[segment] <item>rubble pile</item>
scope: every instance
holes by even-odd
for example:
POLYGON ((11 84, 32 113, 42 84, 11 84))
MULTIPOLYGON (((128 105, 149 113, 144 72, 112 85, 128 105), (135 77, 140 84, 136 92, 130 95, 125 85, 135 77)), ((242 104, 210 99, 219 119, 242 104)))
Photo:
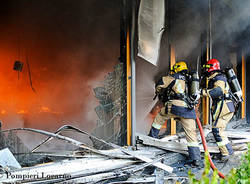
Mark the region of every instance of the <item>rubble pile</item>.
MULTIPOLYGON (((191 169, 196 175, 201 175, 203 168, 193 168, 185 166, 185 162, 187 153, 187 149, 185 145, 185 138, 183 132, 172 136, 167 136, 161 139, 156 139, 140 134, 137 135, 137 144, 133 147, 121 147, 113 143, 107 142, 77 128, 67 125, 58 129, 55 133, 29 128, 23 128, 1 131, 1 137, 5 133, 11 131, 29 131, 48 136, 48 139, 44 140, 32 150, 28 151, 27 155, 31 156, 38 155, 46 156, 47 161, 44 159, 39 163, 26 167, 24 163, 20 164, 21 168, 16 167, 8 163, 1 163, 0 178, 0 183, 91 183, 153 183, 157 181, 168 181, 169 183, 177 181, 184 182, 188 180, 187 171, 191 169), (84 143, 60 134, 66 130, 81 133, 88 136, 100 144, 107 145, 110 149, 106 150, 97 149, 84 143), (53 139, 57 139, 74 145, 77 149, 54 152, 38 152, 40 146, 47 143, 53 139), (153 166, 157 167, 152 176, 142 172, 147 166, 153 166)), ((230 168, 237 166, 240 162, 240 155, 247 150, 247 143, 250 142, 249 129, 245 127, 244 129, 231 129, 226 132, 232 144, 235 151, 235 156, 230 160, 222 165, 215 160, 215 164, 221 169, 223 167, 228 169, 223 172, 228 172, 230 168)), ((211 131, 207 126, 204 129, 210 153, 215 154, 219 153, 218 149, 215 145, 211 131)), ((9 147, 6 143, 4 146, 9 147)), ((200 147, 202 152, 203 147, 200 147)), ((15 157, 18 154, 14 153, 15 157)))

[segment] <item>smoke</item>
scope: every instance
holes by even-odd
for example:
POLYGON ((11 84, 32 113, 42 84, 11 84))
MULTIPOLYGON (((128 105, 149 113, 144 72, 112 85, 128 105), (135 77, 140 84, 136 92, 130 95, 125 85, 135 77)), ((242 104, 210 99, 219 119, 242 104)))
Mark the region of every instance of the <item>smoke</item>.
MULTIPOLYGON (((176 1, 169 1, 171 5, 171 8, 167 14, 171 19, 170 21, 166 21, 166 33, 163 35, 169 39, 163 37, 161 47, 161 53, 158 67, 153 66, 140 59, 137 59, 137 95, 137 131, 145 133, 145 126, 149 131, 149 126, 147 118, 150 112, 155 104, 149 99, 150 93, 152 99, 154 95, 154 86, 151 82, 155 83, 161 76, 169 71, 169 44, 174 45, 175 46, 176 58, 178 60, 186 60, 190 70, 196 70, 197 62, 197 57, 206 53, 201 53, 201 36, 206 36, 206 32, 208 29, 208 8, 209 10, 208 0, 180 0, 176 1), (146 81, 151 81, 150 83, 146 81)), ((212 16, 212 29, 213 57, 218 59, 221 63, 223 69, 230 64, 229 55, 232 47, 245 47, 249 52, 250 26, 250 1, 246 0, 211 0, 212 16)))
POLYGON ((69 121, 74 125, 86 130, 91 130, 95 125, 97 118, 93 109, 98 105, 93 93, 93 88, 99 85, 98 81, 102 81, 106 73, 112 70, 119 56, 119 2, 115 1, 79 0, 39 0, 35 1, 21 0, 11 0, 1 4, 0 22, 0 37, 1 41, 0 50, 0 117, 3 122, 3 128, 24 127, 40 128, 50 130, 54 130, 63 124, 63 121, 69 121), (19 73, 19 79, 17 71, 12 70, 15 59, 24 62, 23 71, 19 73), (27 58, 30 66, 32 83, 36 93, 32 91, 30 84, 27 62, 27 58))
POLYGON ((206 30, 208 26, 207 21, 208 17, 207 13, 208 9, 208 3, 205 1, 197 1, 199 0, 189 1, 191 0, 186 1, 180 0, 182 1, 175 1, 175 8, 171 10, 172 12, 172 20, 170 26, 171 37, 170 40, 171 44, 175 46, 176 56, 176 60, 186 60, 190 67, 193 67, 192 62, 193 64, 197 57, 200 53, 201 34, 206 30))
POLYGON ((235 37, 247 28, 250 23, 249 21, 250 15, 250 2, 245 0, 231 1, 226 0, 224 1, 220 1, 215 3, 213 7, 213 25, 215 28, 216 32, 214 32, 214 39, 215 41, 220 40, 224 40, 228 39, 232 41, 234 41, 235 37))
MULTIPOLYGON (((176 48, 177 59, 183 59, 187 60, 188 64, 190 65, 191 69, 195 69, 195 63, 197 56, 201 54, 201 49, 200 45, 201 39, 201 35, 208 30, 208 4, 209 0, 203 1, 195 0, 189 1, 181 0, 175 2, 175 7, 173 15, 173 19, 170 26, 172 26, 171 30, 172 34, 171 40, 174 44, 176 48)), ((245 0, 223 0, 219 1, 211 0, 212 24, 213 57, 219 59, 224 67, 228 64, 229 56, 230 46, 241 46, 248 41, 244 40, 239 40, 239 36, 247 30, 250 24, 249 20, 250 16, 250 2, 245 0)))
POLYGON ((224 3, 220 2, 214 3, 213 10, 214 14, 213 19, 213 39, 214 47, 213 51, 215 55, 221 60, 223 65, 226 66, 228 62, 229 58, 230 47, 246 48, 244 49, 249 51, 249 31, 250 21, 249 23, 250 15, 250 2, 243 0, 236 1, 236 0, 231 1, 225 0, 224 3))

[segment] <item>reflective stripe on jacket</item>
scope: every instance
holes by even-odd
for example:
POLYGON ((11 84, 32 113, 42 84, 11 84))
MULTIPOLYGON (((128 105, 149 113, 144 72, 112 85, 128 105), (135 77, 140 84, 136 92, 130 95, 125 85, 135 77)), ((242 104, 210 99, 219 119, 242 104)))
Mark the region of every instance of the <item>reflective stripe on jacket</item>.
POLYGON ((219 72, 215 72, 209 77, 208 78, 208 95, 212 98, 213 102, 212 109, 213 119, 215 120, 216 118, 224 116, 224 115, 235 111, 234 105, 231 99, 225 97, 229 96, 229 92, 230 88, 225 75, 219 72))
POLYGON ((156 88, 156 92, 159 93, 164 89, 168 87, 169 87, 170 84, 173 84, 170 91, 170 94, 165 94, 170 96, 174 97, 166 103, 166 107, 169 107, 172 109, 168 109, 166 108, 166 111, 181 117, 186 118, 195 119, 196 117, 195 111, 194 108, 190 109, 187 104, 183 99, 177 99, 175 96, 175 94, 186 94, 186 96, 189 96, 185 93, 187 93, 188 89, 187 91, 186 77, 180 73, 176 73, 174 74, 162 77, 160 81, 157 84, 156 88), (174 83, 174 84, 172 83, 173 81, 174 83))

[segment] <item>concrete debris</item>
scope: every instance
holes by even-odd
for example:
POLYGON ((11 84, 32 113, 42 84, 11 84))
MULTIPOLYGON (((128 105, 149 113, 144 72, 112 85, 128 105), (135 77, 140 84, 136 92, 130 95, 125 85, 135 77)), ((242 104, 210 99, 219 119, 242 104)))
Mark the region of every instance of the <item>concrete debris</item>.
MULTIPOLYGON (((113 143, 107 142, 77 128, 67 125, 58 129, 55 133, 34 129, 26 128, 7 130, 2 131, 1 134, 11 131, 29 131, 45 135, 48 137, 25 155, 28 157, 43 156, 36 164, 25 167, 17 166, 13 164, 1 164, 3 162, 9 162, 9 156, 13 162, 14 157, 8 149, 0 151, 0 164, 4 167, 10 167, 7 171, 3 169, 0 172, 0 183, 30 183, 34 184, 47 183, 114 183, 165 183, 188 182, 187 173, 191 168, 198 176, 202 174, 203 168, 192 168, 185 165, 187 150, 185 143, 185 137, 183 132, 172 136, 167 136, 161 139, 156 139, 140 134, 137 135, 137 143, 135 147, 121 147, 113 143), (53 139, 57 139, 74 145, 78 148, 75 150, 67 150, 55 152, 38 152, 40 146, 46 144, 53 139), (96 141, 110 148, 107 150, 100 150, 84 143, 60 134, 66 130, 81 133, 87 135, 91 140, 96 141), (154 165, 156 168, 153 175, 147 176, 142 172, 146 167, 154 165), (1 154, 7 150, 8 154, 1 154)), ((247 149, 246 143, 250 140, 248 132, 233 130, 227 130, 227 134, 233 145, 235 151, 241 154, 247 149)), ((215 154, 219 152, 214 140, 211 137, 210 129, 206 128, 205 130, 210 152, 215 154)), ((215 164, 220 168, 225 168, 228 173, 231 167, 237 167, 233 160, 237 160, 237 164, 240 164, 240 157, 235 156, 230 162, 230 166, 224 165, 220 167, 220 163, 215 160, 215 164)), ((21 166, 27 166, 27 163, 21 166)), ((15 160, 17 164, 19 163, 15 160)))
POLYGON ((16 157, 17 161, 21 164, 25 159, 26 158, 22 155, 18 153, 28 153, 29 151, 29 149, 24 145, 22 141, 18 136, 15 131, 9 131, 5 133, 0 132, 0 150, 5 148, 9 148, 10 152, 16 157))
POLYGON ((20 169, 21 167, 21 166, 17 161, 13 155, 8 148, 6 148, 1 150, 0 151, 0 166, 4 167, 2 168, 9 167, 20 169))

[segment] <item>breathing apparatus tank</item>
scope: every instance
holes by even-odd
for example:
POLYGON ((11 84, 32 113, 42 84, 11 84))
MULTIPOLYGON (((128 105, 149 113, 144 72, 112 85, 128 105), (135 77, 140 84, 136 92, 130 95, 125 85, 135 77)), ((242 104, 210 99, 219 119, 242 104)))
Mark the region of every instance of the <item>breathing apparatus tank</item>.
POLYGON ((190 78, 191 76, 190 80, 189 89, 190 95, 189 95, 191 100, 197 102, 198 102, 198 101, 200 97, 200 85, 198 72, 194 71, 189 74, 191 75, 190 78))
POLYGON ((243 96, 242 91, 242 90, 236 75, 233 69, 231 68, 229 68, 225 70, 226 76, 227 76, 227 80, 229 84, 231 89, 234 96, 235 97, 233 97, 237 104, 238 103, 243 101, 242 94, 243 96))

